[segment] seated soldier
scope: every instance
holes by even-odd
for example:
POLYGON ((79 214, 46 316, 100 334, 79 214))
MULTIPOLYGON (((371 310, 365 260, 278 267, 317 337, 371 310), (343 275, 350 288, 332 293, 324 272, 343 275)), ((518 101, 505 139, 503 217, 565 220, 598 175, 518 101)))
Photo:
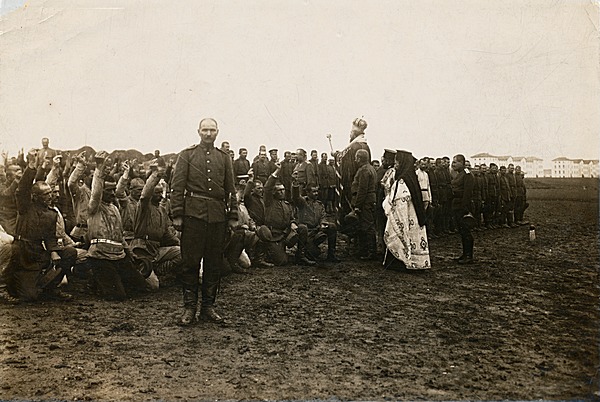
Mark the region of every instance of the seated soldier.
POLYGON ((171 223, 166 210, 161 204, 164 188, 159 183, 165 172, 166 167, 155 166, 152 173, 144 185, 136 210, 134 225, 134 238, 130 243, 133 259, 136 266, 153 288, 158 288, 159 282, 170 283, 180 276, 181 269, 181 261, 180 242, 174 232, 170 229, 171 223), (158 277, 158 281, 152 281, 152 272, 158 277))
POLYGON ((246 185, 244 177, 242 177, 236 189, 236 193, 238 205, 238 227, 233 230, 224 252, 226 263, 224 266, 229 268, 229 271, 240 274, 247 274, 251 272, 246 269, 255 264, 251 260, 249 265, 242 256, 244 250, 248 254, 255 256, 254 249, 258 241, 258 237, 255 232, 256 226, 245 205, 243 196, 246 185))
POLYGON ((307 258, 305 252, 308 236, 308 232, 306 226, 299 227, 293 218, 293 209, 289 202, 285 201, 285 188, 283 184, 277 182, 280 169, 279 163, 277 170, 270 175, 266 183, 264 190, 265 218, 265 225, 259 227, 257 233, 260 239, 266 243, 268 251, 275 265, 283 265, 287 263, 287 259, 286 247, 292 247, 297 244, 296 258, 295 262, 300 265, 315 266, 316 262, 307 258))
POLYGON ((318 199, 319 195, 319 187, 313 185, 307 189, 307 197, 300 196, 300 187, 295 181, 292 186, 292 200, 298 211, 298 227, 306 226, 308 234, 306 256, 316 261, 320 254, 319 245, 327 238, 328 249, 326 261, 336 263, 341 261, 335 256, 337 235, 337 228, 335 224, 327 221, 325 207, 318 199))
POLYGON ((91 196, 88 206, 88 233, 90 240, 87 263, 91 270, 94 282, 101 296, 110 300, 124 300, 129 292, 145 292, 147 288, 145 280, 141 273, 134 268, 129 250, 123 235, 123 228, 119 211, 115 205, 116 199, 115 192, 116 184, 108 174, 111 164, 106 151, 101 151, 96 154, 96 162, 97 166, 93 176, 91 196))
POLYGON ((68 246, 60 247, 57 236, 57 211, 51 208, 52 198, 52 188, 42 180, 32 185, 36 172, 36 150, 30 150, 27 156, 27 167, 18 186, 17 199, 18 218, 11 259, 5 273, 5 278, 9 294, 23 301, 33 301, 43 294, 59 299, 68 300, 71 296, 59 291, 57 287, 76 260, 77 253, 73 247, 68 246))
MULTIPOLYGON (((251 168, 248 172, 248 180, 244 190, 243 198, 245 206, 250 216, 257 228, 261 226, 265 225, 264 187, 261 181, 254 178, 254 173, 251 168)), ((262 267, 269 268, 275 265, 266 261, 267 244, 260 239, 258 242, 251 250, 250 256, 252 261, 252 265, 256 267, 262 267)))
POLYGON ((120 211, 125 241, 130 242, 134 236, 134 224, 136 212, 144 185, 144 181, 139 177, 132 177, 134 173, 135 160, 130 163, 127 161, 123 162, 123 174, 119 179, 115 192, 115 195, 118 202, 117 205, 120 211), (130 190, 128 196, 126 189, 130 190))

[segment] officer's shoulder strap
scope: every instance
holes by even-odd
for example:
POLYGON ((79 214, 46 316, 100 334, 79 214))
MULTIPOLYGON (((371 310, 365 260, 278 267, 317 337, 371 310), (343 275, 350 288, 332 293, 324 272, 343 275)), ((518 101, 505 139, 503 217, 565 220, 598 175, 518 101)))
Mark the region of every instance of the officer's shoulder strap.
POLYGON ((184 151, 188 150, 192 150, 199 146, 199 144, 194 144, 184 149, 184 151))

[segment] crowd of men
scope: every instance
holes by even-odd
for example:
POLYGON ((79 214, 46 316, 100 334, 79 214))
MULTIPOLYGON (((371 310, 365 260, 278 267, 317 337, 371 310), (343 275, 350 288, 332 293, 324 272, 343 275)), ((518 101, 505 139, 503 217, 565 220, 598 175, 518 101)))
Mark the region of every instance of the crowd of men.
MULTIPOLYGON (((249 274, 251 268, 280 266, 290 263, 308 266, 338 264, 338 234, 344 234, 348 250, 343 254, 362 260, 382 261, 386 248, 383 240, 386 223, 382 202, 386 195, 382 180, 394 165, 396 150, 386 150, 380 160, 373 159, 365 137, 366 121, 358 118, 353 122, 348 146, 342 151, 322 152, 299 149, 284 152, 281 160, 278 150, 261 146, 256 156, 250 159, 247 148, 238 148, 237 156, 227 141, 214 145, 219 132, 216 119, 201 119, 198 131, 200 143, 181 151, 178 156, 167 161, 156 151, 153 159, 145 161, 112 159, 104 150, 91 155, 62 152, 51 149, 47 138, 42 139, 42 147, 13 157, 3 154, 4 163, 0 167, 0 280, 9 301, 32 301, 40 298, 71 299, 71 295, 61 291, 61 284, 79 278, 89 281, 89 289, 106 299, 119 300, 172 283, 182 285, 184 308, 180 324, 189 325, 197 319, 197 304, 201 293, 200 320, 219 322, 223 320, 214 308, 221 277, 231 274, 249 274)), ((457 259, 459 263, 471 263, 473 258, 472 236, 462 217, 468 215, 474 222, 474 231, 524 225, 523 213, 527 207, 523 173, 518 166, 481 165, 472 167, 459 154, 450 165, 450 158, 422 158, 414 163, 427 216, 427 232, 430 239, 459 231, 463 239, 463 254, 457 259), (471 201, 461 202, 459 215, 452 203, 458 199, 471 201)))

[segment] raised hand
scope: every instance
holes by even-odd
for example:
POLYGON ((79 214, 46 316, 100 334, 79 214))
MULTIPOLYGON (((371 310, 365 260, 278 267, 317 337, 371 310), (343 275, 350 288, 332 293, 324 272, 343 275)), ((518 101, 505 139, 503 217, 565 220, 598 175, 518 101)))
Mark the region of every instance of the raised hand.
POLYGON ((33 148, 29 150, 26 157, 26 160, 30 168, 35 168, 35 167, 37 163, 37 150, 33 148))
POLYGON ((87 164, 86 151, 83 151, 80 153, 75 157, 76 161, 85 164, 87 164))

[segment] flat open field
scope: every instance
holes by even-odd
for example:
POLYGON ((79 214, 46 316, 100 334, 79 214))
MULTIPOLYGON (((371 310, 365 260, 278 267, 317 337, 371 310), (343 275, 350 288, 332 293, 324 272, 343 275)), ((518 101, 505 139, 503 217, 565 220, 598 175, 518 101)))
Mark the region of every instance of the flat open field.
POLYGON ((168 288, 151 295, 120 303, 109 303, 83 293, 83 284, 69 284, 76 299, 69 303, 50 302, 15 306, 0 303, 0 399, 131 400, 258 399, 465 400, 599 399, 599 315, 598 180, 529 179, 529 207, 525 216, 536 225, 537 241, 528 242, 528 227, 475 232, 476 264, 461 267, 450 260, 461 249, 458 234, 430 242, 432 270, 421 273, 386 271, 377 262, 365 263, 346 258, 342 264, 310 268, 294 266, 255 270, 253 275, 224 278, 218 309, 228 320, 227 325, 201 324, 185 329, 176 325, 182 303, 179 288, 168 288))

